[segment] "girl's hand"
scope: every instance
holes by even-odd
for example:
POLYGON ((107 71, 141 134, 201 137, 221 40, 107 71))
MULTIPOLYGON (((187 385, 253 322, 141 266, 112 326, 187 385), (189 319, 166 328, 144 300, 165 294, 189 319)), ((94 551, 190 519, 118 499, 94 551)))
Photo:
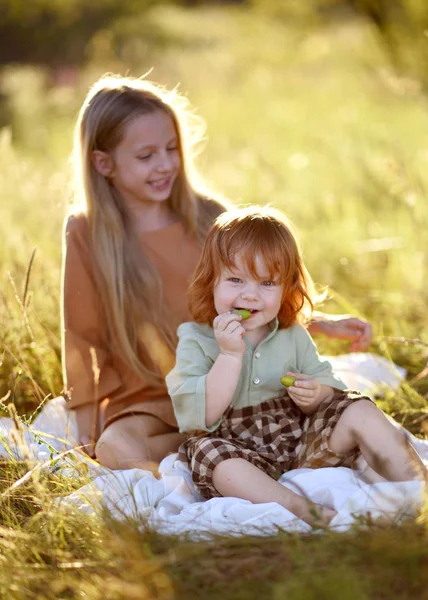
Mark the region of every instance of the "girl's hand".
POLYGON ((319 314, 308 327, 308 331, 315 334, 320 333, 328 337, 338 339, 347 340, 351 341, 349 351, 365 351, 371 342, 373 337, 371 324, 364 320, 346 315, 335 315, 319 314))
POLYGON ((80 439, 81 447, 80 449, 84 451, 85 453, 89 455, 90 458, 94 459, 96 458, 95 449, 95 444, 94 442, 90 440, 90 438, 86 436, 82 436, 80 439))
POLYGON ((306 414, 310 414, 316 410, 320 403, 328 397, 328 395, 333 394, 333 390, 330 386, 322 385, 313 377, 309 375, 298 373, 294 373, 289 371, 286 375, 293 376, 296 380, 294 385, 287 388, 288 393, 300 410, 306 414))
POLYGON ((246 346, 243 338, 245 334, 245 330, 240 323, 242 316, 233 312, 228 312, 218 315, 214 320, 213 325, 215 337, 219 345, 221 353, 234 356, 242 356, 245 352, 246 346))

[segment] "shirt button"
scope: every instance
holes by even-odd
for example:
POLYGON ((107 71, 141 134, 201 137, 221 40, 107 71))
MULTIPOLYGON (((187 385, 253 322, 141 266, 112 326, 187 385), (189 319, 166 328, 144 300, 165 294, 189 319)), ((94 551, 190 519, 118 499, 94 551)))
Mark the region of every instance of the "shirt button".
POLYGON ((254 355, 256 359, 260 358, 260 356, 261 356, 259 351, 255 352, 255 355, 254 355))
POLYGON ((260 379, 258 377, 254 377, 253 379, 253 383, 256 385, 258 385, 260 383, 260 379))

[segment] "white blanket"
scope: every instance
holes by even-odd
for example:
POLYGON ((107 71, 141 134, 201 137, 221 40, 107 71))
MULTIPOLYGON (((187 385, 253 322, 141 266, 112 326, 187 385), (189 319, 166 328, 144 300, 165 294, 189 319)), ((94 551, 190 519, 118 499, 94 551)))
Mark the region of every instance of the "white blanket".
MULTIPOLYGON (((76 450, 62 457, 60 453, 77 445, 77 431, 73 413, 67 411, 62 397, 48 402, 30 427, 26 427, 18 434, 12 421, 6 418, 0 419, 0 456, 21 459, 29 455, 36 460, 46 461, 46 468, 52 468, 52 459, 58 458, 53 468, 62 468, 65 475, 76 476, 76 462, 87 466, 92 481, 58 502, 62 507, 72 506, 86 512, 97 512, 101 506, 107 507, 116 518, 134 518, 161 532, 205 537, 215 533, 269 535, 279 530, 308 532, 312 528, 276 503, 255 504, 236 498, 216 498, 204 502, 193 487, 189 470, 172 455, 164 459, 159 467, 160 479, 155 478, 151 472, 138 469, 112 471, 86 459, 76 450)), ((362 515, 382 516, 395 522, 403 518, 416 515, 424 500, 424 486, 421 482, 379 483, 369 485, 363 482, 358 471, 341 468, 301 469, 286 473, 279 479, 280 483, 318 503, 331 505, 339 512, 330 525, 337 530, 345 530, 362 515)), ((335 363, 335 369, 351 388, 373 392, 373 387, 382 382, 393 388, 398 385, 404 374, 384 359, 368 354, 352 354, 328 359, 335 363)), ((428 466, 428 442, 407 434, 410 440, 428 466)))

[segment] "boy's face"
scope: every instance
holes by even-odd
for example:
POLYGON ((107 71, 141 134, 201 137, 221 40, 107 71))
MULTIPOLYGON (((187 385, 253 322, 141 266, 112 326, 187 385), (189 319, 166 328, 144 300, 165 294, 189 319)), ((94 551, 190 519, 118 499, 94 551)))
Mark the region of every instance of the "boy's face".
POLYGON ((265 263, 260 257, 256 258, 257 277, 251 274, 238 254, 235 258, 235 266, 230 269, 224 267, 214 287, 214 305, 218 314, 237 309, 247 309, 253 314, 247 319, 241 322, 246 331, 256 331, 266 327, 278 314, 281 304, 284 286, 271 278, 265 263))

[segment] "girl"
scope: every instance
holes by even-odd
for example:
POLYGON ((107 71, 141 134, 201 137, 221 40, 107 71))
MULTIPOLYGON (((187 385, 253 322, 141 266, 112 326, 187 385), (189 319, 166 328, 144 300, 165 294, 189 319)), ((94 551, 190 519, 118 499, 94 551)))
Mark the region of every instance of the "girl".
POLYGON ((195 485, 203 497, 232 496, 256 502, 277 502, 310 524, 327 524, 336 512, 330 508, 316 505, 274 481, 283 473, 295 467, 354 466, 361 453, 373 471, 392 481, 423 478, 425 470, 422 461, 404 442, 402 435, 368 397, 345 391, 346 385, 333 373, 329 362, 320 360, 313 342, 302 324, 308 309, 312 308, 311 280, 305 268, 296 240, 284 215, 272 209, 252 207, 228 212, 219 216, 209 234, 190 289, 189 306, 194 322, 182 324, 178 330, 179 340, 175 367, 166 378, 180 432, 195 432, 180 448, 180 458, 189 463, 195 485), (294 379, 284 382, 293 384, 285 390, 280 379, 285 375, 294 379))
POLYGON ((207 199, 197 185, 192 165, 192 150, 196 137, 191 132, 197 122, 187 109, 184 99, 144 80, 106 76, 96 83, 90 91, 81 109, 75 131, 75 161, 78 186, 83 203, 83 210, 67 219, 65 229, 63 271, 63 305, 62 318, 64 378, 69 400, 68 406, 75 414, 82 443, 96 442, 95 455, 102 464, 111 468, 125 468, 145 465, 146 461, 158 461, 169 452, 176 450, 182 437, 178 433, 171 403, 163 380, 174 361, 177 326, 187 318, 186 295, 188 283, 199 258, 205 236, 215 217, 224 210, 224 203, 207 199))
MULTIPOLYGON (((75 130, 75 167, 81 206, 65 223, 64 236, 62 299, 62 348, 64 380, 70 414, 76 418, 81 443, 104 465, 113 468, 144 467, 148 461, 158 462, 169 452, 176 451, 183 438, 179 433, 164 378, 174 362, 177 325, 189 319, 186 296, 188 284, 199 257, 206 234, 213 221, 225 208, 226 202, 207 198, 193 165, 193 149, 200 140, 200 122, 190 110, 185 99, 145 80, 111 76, 101 78, 92 88, 82 106, 75 130)), ((314 330, 353 341, 353 349, 360 349, 370 344, 371 332, 368 323, 350 317, 332 321, 320 318, 313 325, 314 330)))

